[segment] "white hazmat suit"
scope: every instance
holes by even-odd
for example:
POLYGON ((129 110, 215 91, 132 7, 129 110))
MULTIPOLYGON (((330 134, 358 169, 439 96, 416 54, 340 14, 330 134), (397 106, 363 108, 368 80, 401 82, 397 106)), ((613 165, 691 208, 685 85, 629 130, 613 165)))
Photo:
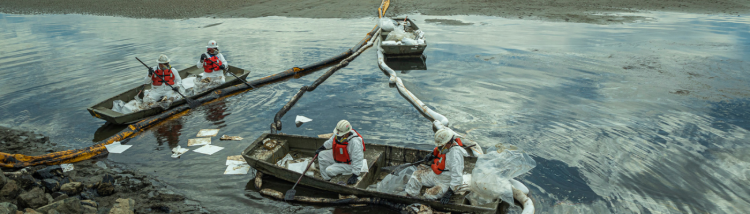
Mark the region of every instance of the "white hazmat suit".
POLYGON ((323 146, 327 149, 319 153, 318 157, 320 173, 324 180, 330 180, 332 176, 343 175, 341 174, 348 175, 355 174, 359 176, 361 169, 363 165, 364 157, 363 145, 362 140, 356 132, 353 129, 349 131, 350 135, 347 140, 348 142, 347 150, 351 160, 351 164, 341 163, 334 162, 333 152, 343 152, 341 151, 334 151, 330 150, 333 146, 333 141, 336 136, 333 136, 325 142, 323 146))
MULTIPOLYGON (((179 94, 173 91, 165 82, 161 86, 157 86, 153 85, 152 77, 146 76, 145 84, 152 84, 151 88, 148 92, 144 94, 144 98, 143 101, 146 105, 150 105, 156 103, 160 101, 165 97, 168 99, 175 98, 170 100, 173 101, 183 98, 179 94)), ((174 83, 173 87, 178 88, 182 93, 184 90, 182 87, 182 80, 178 72, 175 68, 170 68, 174 76, 174 83)), ((155 70, 160 69, 156 66, 152 68, 155 70)))
POLYGON ((440 198, 450 188, 455 192, 459 192, 459 187, 463 182, 464 160, 464 156, 468 156, 467 151, 463 148, 454 143, 446 155, 445 171, 438 175, 429 166, 421 165, 418 168, 412 175, 406 185, 405 192, 411 196, 418 196, 423 186, 432 187, 426 191, 423 198, 433 200, 440 198))
MULTIPOLYGON (((221 85, 221 84, 225 83, 225 76, 224 71, 220 70, 218 71, 214 71, 209 73, 203 72, 201 80, 208 77, 212 80, 208 84, 200 82, 200 79, 196 78, 196 86, 199 90, 203 90, 221 85)), ((218 53, 215 55, 222 64, 223 65, 228 68, 229 67, 228 63, 225 59, 221 53, 218 53)), ((197 66, 199 68, 203 68, 205 62, 198 61, 197 66)), ((206 52, 205 54, 209 59, 212 55, 206 52)))

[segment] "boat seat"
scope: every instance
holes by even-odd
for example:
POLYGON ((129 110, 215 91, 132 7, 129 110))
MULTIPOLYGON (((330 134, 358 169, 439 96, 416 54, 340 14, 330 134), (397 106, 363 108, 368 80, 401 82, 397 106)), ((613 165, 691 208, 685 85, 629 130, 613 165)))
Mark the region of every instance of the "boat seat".
MULTIPOLYGON (((364 157, 367 162, 367 167, 368 165, 369 172, 365 173, 360 173, 359 177, 360 175, 361 179, 357 183, 347 186, 351 186, 358 187, 361 182, 366 180, 365 178, 376 169, 373 169, 373 168, 375 164, 380 157, 383 152, 383 151, 376 150, 372 149, 369 149, 364 151, 364 157)), ((345 184, 351 176, 351 174, 346 174, 342 175, 334 176, 330 181, 330 182, 337 183, 343 182, 345 184)))

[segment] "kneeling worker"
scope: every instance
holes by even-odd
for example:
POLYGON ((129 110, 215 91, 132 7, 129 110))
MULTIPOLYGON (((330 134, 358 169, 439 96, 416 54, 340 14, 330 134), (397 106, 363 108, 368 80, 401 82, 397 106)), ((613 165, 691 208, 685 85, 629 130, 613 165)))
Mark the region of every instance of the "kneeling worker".
POLYGON ((170 101, 174 101, 182 97, 176 93, 167 85, 171 85, 176 90, 181 90, 182 80, 179 75, 178 71, 169 65, 170 59, 162 53, 157 60, 158 66, 149 69, 149 73, 146 79, 146 84, 151 84, 151 89, 148 94, 144 94, 144 103, 149 104, 153 104, 160 101, 165 97, 170 101))
POLYGON ((363 164, 364 158, 363 152, 365 148, 362 136, 352 128, 349 122, 345 120, 340 120, 333 132, 334 135, 321 146, 316 152, 318 155, 320 173, 324 180, 329 181, 334 176, 342 174, 352 174, 346 183, 349 185, 354 184, 358 181, 358 177, 363 164))
POLYGON ((464 146, 452 130, 446 128, 438 130, 435 134, 434 141, 436 146, 432 153, 428 154, 425 158, 430 164, 429 169, 424 165, 420 165, 417 170, 412 175, 407 183, 405 191, 411 197, 418 197, 422 186, 432 187, 425 192, 424 198, 432 200, 440 198, 441 203, 445 204, 449 202, 450 198, 455 192, 459 192, 459 188, 463 182, 464 158, 468 153, 460 146, 464 146))
POLYGON ((197 68, 203 68, 204 72, 202 76, 203 79, 210 78, 210 84, 206 87, 214 87, 223 84, 225 81, 224 71, 229 67, 228 63, 224 57, 219 51, 216 41, 210 40, 206 47, 207 51, 201 55, 199 62, 197 64, 197 68))

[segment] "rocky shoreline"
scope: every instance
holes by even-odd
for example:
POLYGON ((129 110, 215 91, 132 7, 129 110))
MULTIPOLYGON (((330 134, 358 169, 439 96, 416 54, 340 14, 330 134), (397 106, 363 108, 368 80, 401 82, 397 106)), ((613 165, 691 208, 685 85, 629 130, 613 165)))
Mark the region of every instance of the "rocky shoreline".
MULTIPOLYGON (((60 165, 48 166, 37 166, 20 169, 12 169, 2 168, 0 175, 0 214, 41 213, 47 214, 58 213, 104 213, 120 214, 131 213, 209 213, 199 203, 174 192, 170 186, 147 174, 120 164, 114 163, 102 158, 72 163, 73 169, 65 172, 60 165)), ((30 155, 37 155, 60 150, 56 144, 49 142, 49 138, 35 132, 11 129, 6 127, 0 127, 0 151, 8 153, 18 153, 30 155)))

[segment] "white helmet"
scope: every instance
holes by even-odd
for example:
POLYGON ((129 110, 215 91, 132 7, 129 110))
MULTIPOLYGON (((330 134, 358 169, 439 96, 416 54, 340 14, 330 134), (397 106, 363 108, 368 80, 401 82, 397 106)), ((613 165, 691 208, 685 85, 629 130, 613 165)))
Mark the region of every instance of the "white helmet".
POLYGON ((454 136, 454 132, 451 130, 446 128, 438 130, 435 134, 434 139, 434 141, 435 145, 439 147, 444 145, 451 141, 452 140, 454 136))
POLYGON ((157 63, 161 64, 165 63, 169 63, 170 61, 170 60, 166 55, 162 54, 161 54, 157 60, 157 63))
POLYGON ((334 135, 339 136, 339 137, 344 135, 352 130, 352 128, 350 124, 347 120, 342 120, 337 123, 336 127, 333 131, 334 135))
POLYGON ((217 41, 211 40, 207 43, 209 44, 205 47, 210 48, 217 48, 219 47, 217 43, 215 42, 217 41))

